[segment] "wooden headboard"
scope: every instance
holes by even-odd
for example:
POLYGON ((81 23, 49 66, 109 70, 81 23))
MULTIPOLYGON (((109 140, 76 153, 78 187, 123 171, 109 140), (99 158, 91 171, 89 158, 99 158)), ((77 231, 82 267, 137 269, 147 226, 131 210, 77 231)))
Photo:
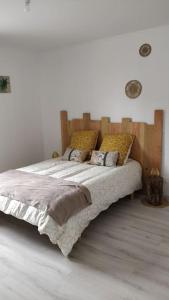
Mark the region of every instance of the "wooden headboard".
POLYGON ((71 135, 74 131, 81 130, 99 130, 99 136, 97 146, 98 150, 105 134, 124 133, 131 133, 135 135, 135 140, 132 149, 131 157, 136 160, 140 162, 143 168, 143 174, 148 174, 152 168, 158 168, 161 172, 162 148, 163 119, 163 110, 154 110, 154 124, 149 124, 142 122, 136 122, 129 118, 123 118, 121 123, 111 123, 109 117, 102 117, 101 120, 91 120, 90 113, 84 113, 83 118, 79 119, 68 120, 68 116, 67 111, 61 111, 60 115, 61 117, 61 126, 62 148, 62 154, 65 150, 70 144, 71 135))

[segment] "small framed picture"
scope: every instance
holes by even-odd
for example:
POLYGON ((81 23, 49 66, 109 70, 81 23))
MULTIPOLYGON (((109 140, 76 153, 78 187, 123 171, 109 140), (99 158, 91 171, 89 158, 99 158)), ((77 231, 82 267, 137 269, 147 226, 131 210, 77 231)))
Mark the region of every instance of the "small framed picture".
POLYGON ((10 77, 8 76, 0 76, 0 93, 10 93, 11 91, 10 81, 10 77))

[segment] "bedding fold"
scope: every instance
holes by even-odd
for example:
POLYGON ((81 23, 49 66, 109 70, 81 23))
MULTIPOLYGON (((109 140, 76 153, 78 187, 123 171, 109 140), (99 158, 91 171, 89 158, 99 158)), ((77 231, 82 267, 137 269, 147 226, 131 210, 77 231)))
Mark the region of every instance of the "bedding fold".
POLYGON ((69 220, 73 216, 91 204, 91 196, 89 190, 84 186, 78 183, 73 182, 44 175, 40 175, 26 172, 19 170, 10 170, 0 174, 0 196, 8 197, 8 199, 15 200, 44 211, 47 210, 47 213, 61 226, 69 220))

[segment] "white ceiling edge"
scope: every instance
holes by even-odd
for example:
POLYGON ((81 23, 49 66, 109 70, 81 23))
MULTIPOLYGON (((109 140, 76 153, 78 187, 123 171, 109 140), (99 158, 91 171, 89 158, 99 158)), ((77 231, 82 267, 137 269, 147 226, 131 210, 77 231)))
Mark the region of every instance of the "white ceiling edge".
MULTIPOLYGON (((49 45, 49 46, 44 48, 25 44, 18 42, 12 43, 14 42, 8 41, 4 41, 4 42, 0 44, 0 51, 11 53, 11 49, 13 51, 30 54, 44 54, 42 53, 61 51, 67 49, 71 49, 75 47, 81 47, 95 43, 104 41, 109 40, 116 39, 124 37, 129 36, 140 34, 145 34, 145 32, 149 32, 151 33, 154 31, 161 30, 167 28, 169 28, 169 24, 163 24, 165 25, 150 27, 152 28, 147 28, 139 30, 115 35, 99 37, 100 38, 91 39, 83 41, 77 42, 67 43, 69 44, 58 46, 53 46, 49 45)), ((143 39, 142 42, 148 42, 143 39)))
MULTIPOLYGON (((78 47, 82 47, 86 45, 97 43, 114 39, 118 39, 124 37, 130 37, 133 35, 143 35, 146 33, 150 33, 150 34, 154 31, 161 30, 167 28, 169 28, 169 24, 163 24, 165 25, 161 25, 138 30, 134 31, 131 31, 114 35, 110 35, 87 40, 83 41, 69 43, 65 45, 57 46, 53 46, 55 47, 50 46, 47 48, 36 48, 36 47, 31 49, 31 51, 37 51, 41 53, 49 52, 60 51, 71 48, 78 47)), ((143 39, 142 43, 145 43, 149 41, 143 39)))

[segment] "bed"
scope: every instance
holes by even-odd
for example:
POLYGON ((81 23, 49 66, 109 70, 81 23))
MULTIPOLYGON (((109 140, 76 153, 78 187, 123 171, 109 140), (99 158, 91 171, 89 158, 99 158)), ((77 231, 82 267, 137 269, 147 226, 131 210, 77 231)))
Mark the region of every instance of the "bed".
POLYGON ((64 161, 60 158, 56 159, 52 159, 19 169, 21 171, 41 175, 49 176, 53 178, 61 178, 67 181, 75 182, 84 185, 90 191, 92 204, 75 215, 70 218, 66 223, 61 226, 56 223, 48 214, 46 209, 42 210, 17 201, 8 197, 0 196, 0 211, 18 218, 38 227, 39 234, 47 234, 51 242, 58 245, 64 256, 68 256, 74 245, 90 222, 100 214, 100 212, 106 210, 111 204, 141 188, 142 184, 142 176, 153 166, 160 168, 161 160, 162 128, 162 121, 163 111, 155 111, 155 125, 150 125, 143 123, 135 123, 130 119, 123 119, 122 123, 114 123, 110 123, 109 118, 102 118, 102 121, 90 121, 90 114, 84 114, 83 119, 79 119, 68 121, 66 111, 61 112, 62 151, 64 152, 69 143, 72 132, 81 129, 96 129, 100 131, 99 144, 106 131, 111 132, 117 131, 124 132, 133 132, 136 137, 131 157, 125 165, 111 168, 100 166, 91 165, 86 162, 80 163, 69 161, 64 161), (149 143, 154 146, 155 154, 148 155, 149 143), (147 135, 151 134, 151 140, 147 140, 147 135))

